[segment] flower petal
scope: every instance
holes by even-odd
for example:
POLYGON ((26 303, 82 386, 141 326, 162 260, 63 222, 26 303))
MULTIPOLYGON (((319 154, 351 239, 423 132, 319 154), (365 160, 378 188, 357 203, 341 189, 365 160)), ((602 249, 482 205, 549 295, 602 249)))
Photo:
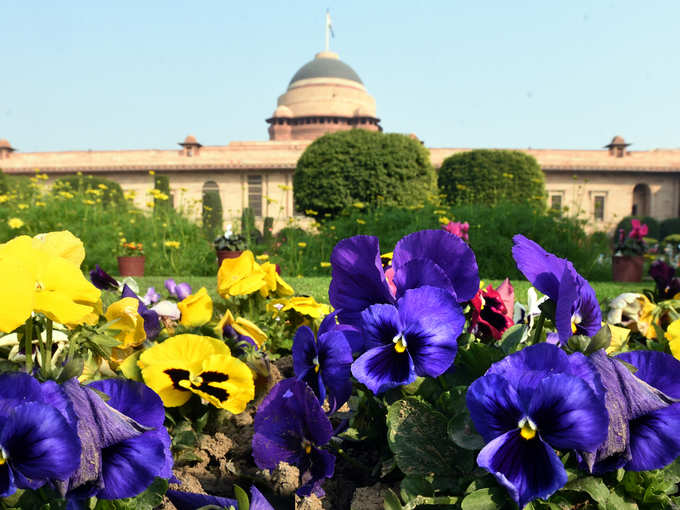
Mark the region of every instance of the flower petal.
POLYGON ((534 392, 529 408, 529 416, 536 424, 541 437, 555 449, 575 449, 585 451, 595 450, 607 437, 608 415, 603 398, 598 399, 586 382, 576 377, 564 374, 555 374, 543 379, 534 392))
POLYGON ((360 321, 359 314, 366 308, 377 303, 392 303, 393 299, 388 287, 382 267, 378 238, 371 236, 355 236, 340 241, 334 248, 330 259, 332 266, 332 278, 329 289, 329 299, 332 306, 336 309, 341 309, 339 315, 341 322, 358 326, 360 321))
POLYGON ((460 238, 443 230, 424 230, 407 235, 396 244, 393 254, 392 264, 395 271, 395 275, 402 271, 407 263, 414 259, 428 259, 441 268, 447 275, 454 288, 458 302, 463 302, 473 298, 479 288, 479 275, 477 263, 474 253, 468 245, 460 238))
POLYGON ((424 286, 428 286, 442 288, 456 298, 456 292, 453 285, 445 271, 430 259, 420 258, 412 259, 400 266, 399 271, 394 273, 394 283, 396 287, 396 299, 401 298, 406 290, 413 289, 424 286))
MULTIPOLYGON (((232 499, 202 494, 191 493, 169 489, 166 493, 172 504, 179 510, 195 510, 209 505, 213 505, 222 508, 228 508, 232 506, 236 509, 238 505, 236 500, 232 499)), ((251 502, 251 509, 256 510, 253 497, 253 502, 251 502)))
POLYGON ((404 326, 403 333, 407 341, 408 351, 412 358, 415 370, 418 375, 436 377, 446 371, 453 363, 457 350, 457 340, 466 322, 461 309, 454 296, 440 288, 426 286, 406 291, 397 304, 401 321, 404 326))
POLYGON ((519 429, 515 429, 506 433, 487 444, 478 455, 477 462, 479 466, 486 469, 496 477, 498 481, 508 489, 512 497, 521 509, 529 502, 537 498, 547 498, 567 483, 567 474, 560 460, 551 447, 544 442, 537 435, 534 439, 526 440, 521 437, 519 429))
POLYGON ((487 443, 511 430, 517 429, 519 421, 522 417, 522 412, 519 407, 517 394, 514 388, 508 384, 507 380, 495 374, 488 374, 472 382, 466 394, 466 403, 477 431, 487 443))
POLYGON ((395 350, 394 345, 390 344, 370 349, 360 356, 351 366, 351 372, 358 381, 364 384, 375 394, 381 393, 391 388, 409 384, 416 379, 414 364, 410 355, 405 351, 400 353, 395 350))

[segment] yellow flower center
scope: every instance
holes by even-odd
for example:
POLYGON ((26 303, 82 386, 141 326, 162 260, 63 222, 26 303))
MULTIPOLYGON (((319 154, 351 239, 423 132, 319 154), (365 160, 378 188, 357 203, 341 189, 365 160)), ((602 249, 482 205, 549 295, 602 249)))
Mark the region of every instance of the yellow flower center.
POLYGON ((39 292, 43 290, 44 288, 44 284, 40 281, 36 281, 35 284, 35 291, 39 292))
POLYGON ((301 445, 307 454, 310 454, 312 449, 312 445, 310 441, 306 439, 303 439, 301 445))
POLYGON ((403 334, 399 333, 393 338, 394 348, 397 353, 402 353, 406 350, 407 346, 407 344, 406 339, 401 335, 403 334))
POLYGON ((537 427, 535 423, 528 417, 523 417, 518 424, 518 426, 520 429, 520 436, 526 440, 532 440, 536 435, 537 431, 537 427))
POLYGON ((319 363, 318 356, 315 356, 312 361, 314 365, 315 374, 316 373, 318 373, 320 368, 319 363))
POLYGON ((572 334, 576 334, 577 330, 577 326, 581 323, 582 319, 582 317, 577 313, 572 316, 571 326, 572 332, 572 334))
POLYGON ((0 466, 5 464, 8 457, 7 453, 5 452, 4 448, 0 448, 0 466))

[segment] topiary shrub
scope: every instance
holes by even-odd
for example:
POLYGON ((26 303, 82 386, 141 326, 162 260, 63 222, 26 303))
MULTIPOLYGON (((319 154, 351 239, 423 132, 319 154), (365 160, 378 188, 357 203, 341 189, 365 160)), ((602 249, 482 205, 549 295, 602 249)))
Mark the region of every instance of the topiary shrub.
POLYGON ((347 207, 358 202, 369 207, 377 204, 412 205, 423 202, 435 189, 435 173, 429 159, 429 153, 417 140, 405 135, 366 131, 363 128, 323 135, 308 146, 298 161, 294 177, 294 198, 297 210, 301 212, 312 210, 317 213, 335 215, 347 207))
POLYGON ((208 189, 203 191, 202 204, 202 219, 203 229, 206 235, 210 239, 212 239, 218 235, 222 231, 223 211, 219 191, 215 189, 208 189))
POLYGON ((669 235, 680 234, 680 218, 668 218, 660 222, 660 232, 659 239, 665 239, 669 235))
POLYGON ((474 150, 452 155, 444 160, 438 174, 438 183, 440 192, 446 195, 446 201, 452 205, 471 204, 495 205, 501 202, 520 203, 545 208, 545 180, 544 175, 535 158, 519 151, 497 150, 474 150))
POLYGON ((58 178, 54 182, 51 193, 55 194, 61 191, 69 191, 73 193, 84 193, 88 190, 95 190, 101 193, 102 204, 121 204, 125 201, 122 189, 119 183, 105 178, 88 175, 71 175, 58 178))

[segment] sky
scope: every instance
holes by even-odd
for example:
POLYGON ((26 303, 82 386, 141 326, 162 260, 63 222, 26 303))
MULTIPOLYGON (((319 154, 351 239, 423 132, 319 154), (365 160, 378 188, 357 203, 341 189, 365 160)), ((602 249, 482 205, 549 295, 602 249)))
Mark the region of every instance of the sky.
POLYGON ((616 135, 623 135, 633 150, 680 147, 680 1, 561 0, 491 1, 293 1, 128 1, 104 2, 80 1, 0 0, 0 135, 22 152, 81 150, 173 149, 191 132, 204 145, 227 145, 230 141, 267 140, 267 122, 295 71, 324 49, 326 7, 330 10, 334 33, 330 48, 357 72, 377 104, 377 113, 386 132, 415 133, 428 147, 600 149, 616 135))

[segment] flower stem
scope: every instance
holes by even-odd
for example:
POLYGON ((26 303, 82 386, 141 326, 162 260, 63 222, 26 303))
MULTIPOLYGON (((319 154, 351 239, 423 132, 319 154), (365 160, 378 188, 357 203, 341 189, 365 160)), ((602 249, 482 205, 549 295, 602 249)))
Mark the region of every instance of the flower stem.
POLYGON ((544 325, 545 320, 545 316, 543 312, 541 312, 536 327, 534 335, 533 342, 535 344, 539 342, 540 338, 544 325))
POLYGON ((51 370, 51 364, 53 336, 53 321, 49 317, 46 321, 46 341, 43 349, 42 350, 42 373, 45 378, 49 378, 51 370))
POLYGON ((25 324, 24 333, 25 364, 25 368, 27 373, 31 374, 33 367, 32 351, 33 323, 33 319, 30 315, 25 324))

